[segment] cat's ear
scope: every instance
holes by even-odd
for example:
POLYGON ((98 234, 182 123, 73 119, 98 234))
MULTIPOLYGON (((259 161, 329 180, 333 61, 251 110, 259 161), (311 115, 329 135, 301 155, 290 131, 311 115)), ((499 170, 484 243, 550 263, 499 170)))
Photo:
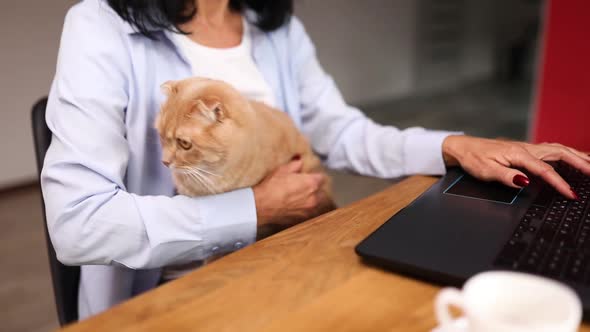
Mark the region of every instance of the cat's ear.
POLYGON ((172 94, 177 92, 177 86, 175 81, 167 81, 160 86, 162 92, 166 97, 170 97, 172 94))
POLYGON ((224 116, 224 113, 221 106, 221 102, 211 102, 207 103, 199 99, 196 101, 195 106, 199 114, 203 116, 212 122, 221 122, 224 116))

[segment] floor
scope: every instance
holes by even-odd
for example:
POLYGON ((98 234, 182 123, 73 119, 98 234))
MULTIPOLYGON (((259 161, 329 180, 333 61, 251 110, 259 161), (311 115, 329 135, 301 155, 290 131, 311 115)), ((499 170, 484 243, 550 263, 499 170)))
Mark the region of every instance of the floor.
MULTIPOLYGON (((0 194, 0 219, 4 225, 0 238, 0 307, 1 331, 52 331, 58 326, 53 301, 42 224, 42 213, 40 207, 40 192, 37 186, 29 186, 0 194)), ((472 135, 491 137, 502 137, 518 139, 525 139, 530 90, 529 84, 498 84, 489 82, 469 85, 456 90, 425 97, 417 97, 374 104, 363 107, 367 114, 377 122, 385 124, 394 124, 399 127, 420 126, 437 129, 459 130, 472 135)), ((335 187, 336 199, 339 205, 344 205, 391 185, 391 180, 374 179, 353 175, 333 172, 335 187)))
POLYGON ((3 231, 0 235, 0 300, 0 330, 18 332, 23 331, 38 332, 54 330, 58 326, 53 299, 49 269, 42 223, 41 199, 40 192, 37 186, 30 186, 0 194, 0 219, 3 224, 3 231))

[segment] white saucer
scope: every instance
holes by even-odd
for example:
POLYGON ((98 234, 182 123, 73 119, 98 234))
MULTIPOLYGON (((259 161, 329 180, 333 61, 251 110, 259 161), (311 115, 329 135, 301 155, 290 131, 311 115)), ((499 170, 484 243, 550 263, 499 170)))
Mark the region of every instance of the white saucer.
POLYGON ((456 319, 455 319, 451 325, 447 327, 438 326, 434 328, 431 332, 467 332, 469 331, 468 322, 466 318, 464 317, 460 317, 456 319))

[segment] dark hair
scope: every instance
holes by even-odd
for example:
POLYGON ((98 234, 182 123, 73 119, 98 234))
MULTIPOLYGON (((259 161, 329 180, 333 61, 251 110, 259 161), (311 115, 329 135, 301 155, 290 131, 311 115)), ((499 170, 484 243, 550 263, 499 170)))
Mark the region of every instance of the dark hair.
MULTIPOLYGON (((153 38, 153 36, 150 32, 150 28, 164 29, 177 32, 181 32, 177 25, 188 22, 193 18, 197 11, 194 0, 107 0, 110 7, 124 20, 136 28, 139 32, 148 37, 153 38)), ((257 15, 257 19, 254 23, 263 31, 271 31, 278 28, 288 21, 292 14, 293 10, 293 0, 230 0, 229 5, 232 10, 239 11, 246 9, 252 9, 257 15)))

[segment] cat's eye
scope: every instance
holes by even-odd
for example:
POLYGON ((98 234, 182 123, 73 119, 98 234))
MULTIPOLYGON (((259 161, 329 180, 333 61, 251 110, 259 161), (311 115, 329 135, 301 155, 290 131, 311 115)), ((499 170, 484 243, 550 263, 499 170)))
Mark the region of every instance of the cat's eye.
POLYGON ((222 106, 218 105, 213 108, 214 115, 215 113, 215 117, 217 121, 217 122, 221 122, 221 107, 222 106))
POLYGON ((181 148, 185 150, 190 150, 192 147, 192 143, 188 141, 181 139, 177 139, 177 145, 181 148))

